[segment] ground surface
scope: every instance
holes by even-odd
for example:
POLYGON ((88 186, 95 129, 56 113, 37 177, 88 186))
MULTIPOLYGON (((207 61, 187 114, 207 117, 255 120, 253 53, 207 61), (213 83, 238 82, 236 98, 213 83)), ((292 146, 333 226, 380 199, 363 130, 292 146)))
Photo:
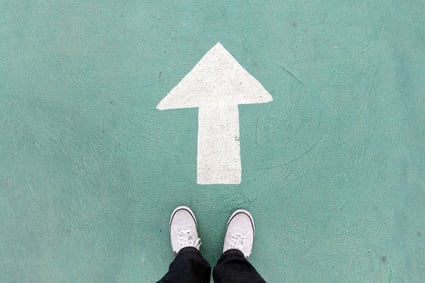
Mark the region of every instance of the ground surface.
POLYGON ((0 9, 0 282, 153 282, 162 276, 172 258, 168 236, 168 218, 174 207, 183 204, 191 206, 199 219, 203 255, 214 264, 220 255, 226 219, 235 208, 245 207, 253 213, 257 226, 257 236, 251 261, 269 282, 424 282, 425 273, 425 2, 419 0, 329 1, 174 1, 80 1, 50 0, 41 1, 1 0, 0 9), (196 185, 197 109, 159 111, 154 108, 212 46, 219 40, 249 72, 260 81, 273 97, 272 103, 240 106, 242 181, 240 185, 196 185))

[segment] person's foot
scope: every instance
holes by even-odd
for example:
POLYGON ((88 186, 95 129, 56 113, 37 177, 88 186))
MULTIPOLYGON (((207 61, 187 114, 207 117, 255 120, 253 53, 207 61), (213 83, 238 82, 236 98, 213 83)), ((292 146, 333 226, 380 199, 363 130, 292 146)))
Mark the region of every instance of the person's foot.
POLYGON ((241 251, 247 259, 250 255, 252 250, 254 238, 255 230, 254 221, 252 216, 247 210, 239 209, 234 212, 230 217, 227 224, 227 230, 224 242, 223 253, 231 249, 236 249, 241 251))
POLYGON ((170 219, 170 235, 172 248, 174 253, 177 254, 182 248, 189 247, 193 247, 199 250, 201 244, 201 240, 198 236, 197 227, 197 221, 194 214, 190 208, 185 206, 178 206, 173 212, 170 219))

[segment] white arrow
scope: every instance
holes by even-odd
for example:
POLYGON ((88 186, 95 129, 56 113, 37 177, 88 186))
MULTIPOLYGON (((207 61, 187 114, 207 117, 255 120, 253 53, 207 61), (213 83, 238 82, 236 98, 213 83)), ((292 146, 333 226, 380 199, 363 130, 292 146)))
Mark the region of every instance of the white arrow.
POLYGON ((197 169, 197 184, 241 184, 241 172, 238 104, 246 104, 263 103, 272 101, 272 97, 258 81, 247 72, 221 44, 217 43, 213 48, 209 50, 187 75, 179 82, 157 106, 158 110, 198 107, 198 146, 197 169))

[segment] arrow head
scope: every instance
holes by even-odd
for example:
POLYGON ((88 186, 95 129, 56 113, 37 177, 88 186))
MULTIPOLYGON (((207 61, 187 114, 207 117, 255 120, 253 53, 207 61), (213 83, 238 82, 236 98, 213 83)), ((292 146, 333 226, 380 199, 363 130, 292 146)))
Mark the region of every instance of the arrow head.
POLYGON ((244 69, 228 51, 218 42, 214 47, 210 49, 194 67, 168 94, 157 106, 159 110, 183 108, 188 108, 208 106, 231 105, 243 104, 264 103, 272 101, 272 97, 258 81, 244 69))

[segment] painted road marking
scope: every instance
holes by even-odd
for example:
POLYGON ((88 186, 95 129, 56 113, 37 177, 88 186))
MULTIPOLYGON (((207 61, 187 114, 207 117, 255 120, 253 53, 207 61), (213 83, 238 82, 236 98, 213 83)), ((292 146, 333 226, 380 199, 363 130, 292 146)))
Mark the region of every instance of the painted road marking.
POLYGON ((179 82, 157 106, 159 110, 199 107, 198 118, 198 144, 197 167, 197 184, 241 184, 241 171, 238 104, 246 104, 265 103, 273 100, 271 96, 260 83, 241 66, 236 59, 218 42, 213 48, 209 50, 187 75, 179 82))

